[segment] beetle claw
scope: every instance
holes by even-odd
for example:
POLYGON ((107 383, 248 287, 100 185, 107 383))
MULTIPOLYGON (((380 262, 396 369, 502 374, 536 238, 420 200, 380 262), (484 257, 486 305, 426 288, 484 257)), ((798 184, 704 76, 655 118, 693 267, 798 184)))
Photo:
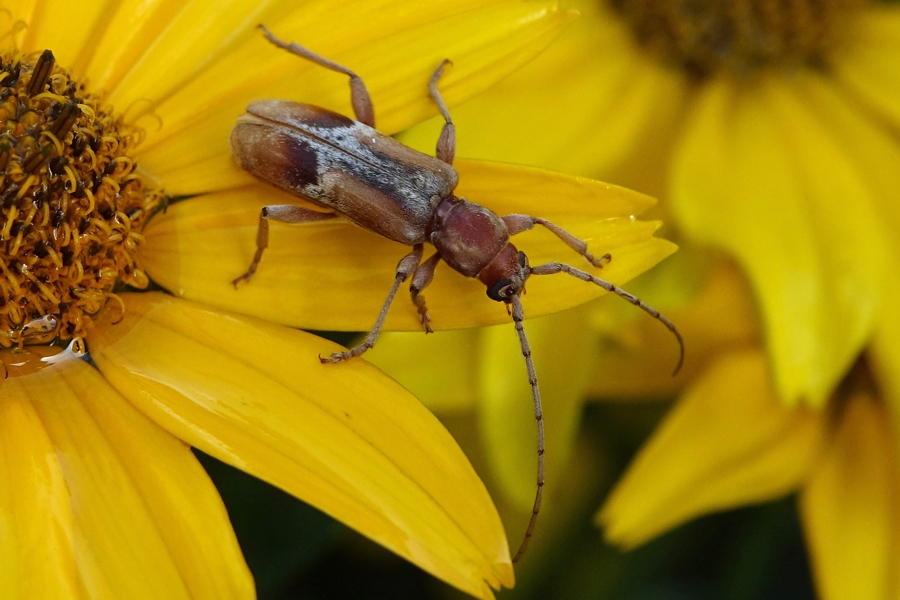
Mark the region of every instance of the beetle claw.
POLYGON ((253 276, 252 272, 247 272, 232 280, 232 285, 237 289, 240 282, 244 281, 249 282, 253 276))
POLYGON ((347 360, 352 357, 352 352, 336 352, 327 357, 319 356, 320 361, 324 364, 332 364, 340 362, 347 360))
POLYGON ((590 261, 595 268, 601 268, 605 265, 611 262, 611 254, 608 253, 594 259, 590 261))
POLYGON ((431 317, 426 313, 420 313, 420 322, 426 334, 433 333, 433 329, 430 325, 431 317))

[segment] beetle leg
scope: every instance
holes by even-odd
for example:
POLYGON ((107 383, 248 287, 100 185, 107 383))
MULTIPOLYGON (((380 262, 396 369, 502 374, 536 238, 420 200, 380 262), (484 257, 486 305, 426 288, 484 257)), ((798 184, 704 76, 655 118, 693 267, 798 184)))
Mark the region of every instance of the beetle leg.
POLYGON ((398 264, 394 282, 384 302, 380 313, 374 325, 366 337, 363 343, 347 351, 333 353, 328 357, 319 356, 321 363, 337 363, 358 356, 373 347, 379 335, 393 300, 397 293, 401 284, 415 272, 421 261, 424 250, 423 244, 415 244, 412 252, 402 258, 398 264))
POLYGON ((350 69, 319 55, 296 43, 284 42, 273 35, 263 24, 258 25, 263 31, 267 39, 276 46, 328 69, 346 75, 350 77, 351 99, 353 109, 356 120, 374 128, 375 123, 373 103, 365 85, 361 78, 350 69))
POLYGON ((303 223, 335 218, 337 213, 320 212, 294 205, 272 205, 261 208, 257 236, 257 249, 249 268, 245 273, 231 281, 236 288, 240 281, 249 281, 255 273, 264 251, 268 245, 268 221, 272 220, 285 223, 303 223))
POLYGON ((421 291, 431 283, 435 269, 441 258, 440 253, 436 253, 418 267, 413 275, 410 287, 411 298, 417 309, 420 316, 420 320, 426 333, 432 333, 433 331, 430 325, 430 318, 428 314, 424 297, 420 295, 421 291))
POLYGON ((437 83, 443 73, 446 66, 452 65, 451 61, 445 59, 437 68, 430 79, 429 86, 429 90, 430 96, 437 106, 439 111, 445 120, 436 148, 436 157, 440 160, 448 164, 452 164, 455 156, 456 139, 455 132, 455 127, 452 121, 448 108, 443 100, 437 87, 437 83))
POLYGON ((674 334, 679 344, 680 352, 679 360, 672 376, 676 375, 682 367, 685 352, 683 339, 680 333, 671 321, 655 309, 648 305, 632 294, 605 280, 597 278, 586 272, 558 262, 553 262, 530 268, 532 275, 548 275, 563 272, 587 282, 593 283, 606 290, 622 298, 646 312, 659 321, 674 334))
POLYGON ((611 255, 607 253, 599 257, 594 257, 594 255, 587 251, 587 243, 558 226, 541 218, 518 214, 512 214, 501 217, 509 231, 510 236, 532 229, 536 224, 541 225, 552 232, 571 248, 581 255, 595 267, 600 268, 611 261, 611 255))

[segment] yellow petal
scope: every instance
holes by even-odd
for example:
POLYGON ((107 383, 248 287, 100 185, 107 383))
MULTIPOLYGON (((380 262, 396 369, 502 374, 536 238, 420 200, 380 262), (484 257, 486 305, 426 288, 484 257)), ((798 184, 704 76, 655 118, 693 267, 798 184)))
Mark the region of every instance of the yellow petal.
POLYGON ((818 590, 824 600, 879 600, 895 596, 888 592, 897 581, 897 543, 900 539, 900 509, 900 470, 897 465, 895 448, 884 407, 865 395, 857 395, 845 407, 833 439, 800 497, 801 514, 818 590))
MULTIPOLYGON (((544 53, 502 82, 453 111, 461 156, 542 166, 567 172, 608 178, 610 171, 646 140, 651 151, 663 146, 660 129, 680 115, 687 88, 686 81, 677 70, 667 68, 633 46, 632 35, 605 3, 591 0, 577 0, 566 4, 581 12, 581 17, 544 53)), ((443 122, 435 118, 400 135, 399 139, 423 151, 432 147, 443 122)), ((641 163, 648 177, 644 153, 641 163)))
MULTIPOLYGON (((480 397, 480 425, 493 478, 512 502, 522 509, 531 508, 535 495, 536 439, 536 426, 529 379, 518 338, 513 327, 509 325, 490 328, 483 331, 479 365, 480 397)), ((538 378, 544 408, 546 477, 550 479, 561 479, 574 446, 591 366, 595 359, 593 331, 584 326, 589 307, 583 307, 527 321, 526 330, 538 378)))
POLYGON ((64 378, 82 401, 87 411, 100 427, 139 491, 173 558, 192 598, 253 598, 255 594, 254 581, 245 563, 223 504, 208 476, 187 445, 161 429, 117 394, 105 382, 101 385, 105 393, 98 393, 101 382, 92 369, 89 376, 64 372, 64 378), (148 460, 148 451, 152 451, 152 460, 148 460))
POLYGON ((645 445, 607 500, 598 517, 608 539, 626 548, 636 546, 677 525, 705 513, 772 499, 790 492, 802 482, 819 455, 823 416, 803 408, 789 409, 780 403, 770 387, 764 357, 758 350, 724 356, 686 392, 645 445))
MULTIPOLYGON (((890 277, 887 282, 885 293, 885 308, 877 325, 870 349, 871 365, 877 377, 878 383, 883 392, 884 400, 890 407, 889 415, 893 418, 894 430, 900 432, 900 315, 896 309, 900 304, 900 282, 894 277, 890 277)), ((900 268, 900 264, 895 257, 894 268, 900 268)), ((895 451, 900 456, 900 444, 895 451)))
MULTIPOLYGON (((0 472, 0 560, 0 597, 12 600, 77 598, 79 581, 75 558, 71 545, 72 533, 72 512, 63 473, 53 445, 41 420, 18 378, 13 377, 0 384, 0 452, 3 468, 0 472)), ((7 366, 11 367, 10 354, 2 353, 7 366)))
MULTIPOLYGON (((267 15, 271 16, 271 0, 194 0, 190 2, 173 2, 133 6, 127 2, 119 9, 116 23, 133 29, 125 35, 133 35, 132 43, 137 46, 125 52, 115 48, 107 62, 99 51, 114 46, 113 40, 104 40, 97 49, 89 73, 97 77, 97 85, 103 85, 109 92, 108 101, 123 109, 134 101, 140 99, 156 105, 181 89, 214 61, 219 60, 255 27, 267 15)), ((209 109, 203 96, 194 99, 197 104, 195 110, 209 109)))
POLYGON ((122 323, 112 326, 107 319, 92 330, 91 353, 109 381, 145 413, 175 435, 207 453, 255 475, 312 504, 436 576, 473 595, 491 598, 490 588, 514 583, 507 545, 499 518, 483 485, 450 435, 413 396, 361 359, 338 365, 322 365, 317 356, 337 350, 333 343, 302 332, 217 311, 157 293, 125 295, 127 310, 122 323))
POLYGON ((38 4, 38 0, 20 0, 9 6, 4 6, 4 10, 0 13, 0 31, 5 33, 9 31, 14 44, 19 48, 23 48, 23 43, 27 35, 29 35, 28 27, 35 9, 35 5, 38 4))
MULTIPOLYGON (((816 77, 806 77, 799 80, 803 85, 803 94, 813 100, 812 104, 838 137, 875 194, 878 212, 889 230, 896 231, 900 226, 900 206, 895 197, 900 185, 900 147, 894 135, 879 122, 857 108, 856 104, 833 86, 816 77)), ((895 309, 900 303, 900 281, 895 277, 884 277, 883 299, 870 348, 871 363, 877 373, 880 387, 885 395, 885 399, 893 409, 889 412, 896 418, 900 417, 900 313, 895 309)), ((884 249, 892 264, 888 271, 895 274, 900 268, 900 246, 896 236, 891 236, 890 245, 884 249)), ((900 421, 896 422, 900 432, 900 421)))
MULTIPOLYGON (((412 10, 395 2, 371 2, 365 11, 357 3, 333 6, 325 13, 305 9, 272 25, 275 34, 286 40, 295 40, 356 71, 363 79, 372 96, 378 128, 389 135, 435 114, 437 110, 427 93, 427 82, 437 65, 447 57, 455 62, 441 82, 442 95, 451 106, 481 91, 531 59, 547 45, 572 18, 572 14, 557 10, 555 2, 503 2, 477 7, 446 2, 434 3, 430 10, 412 10)), ((251 99, 284 98, 319 105, 352 116, 347 78, 274 47, 257 31, 246 30, 237 49, 192 78, 154 108, 164 127, 157 135, 150 136, 142 150, 142 166, 162 179, 170 193, 183 194, 222 189, 241 183, 243 174, 230 161, 229 132, 251 99)), ((140 71, 147 87, 157 86, 160 77, 167 79, 170 62, 162 61, 140 71)), ((122 100, 145 97, 136 90, 122 91, 122 100)))
MULTIPOLYGON (((670 332, 659 323, 629 306, 613 301, 595 304, 589 321, 601 338, 601 353, 597 360, 589 390, 591 396, 607 399, 630 399, 667 398, 703 372, 722 353, 749 346, 757 346, 759 342, 758 319, 750 289, 741 272, 730 260, 718 260, 706 274, 700 289, 690 299, 671 307, 656 306, 676 325, 686 341, 687 355, 683 368, 675 377, 671 376, 676 348, 670 332)), ((677 265, 683 265, 672 272, 681 282, 674 282, 668 277, 662 277, 672 291, 697 275, 697 253, 687 254, 692 260, 685 264, 683 247, 679 253, 652 272, 655 277, 677 265)), ((632 285, 630 291, 653 303, 640 285, 632 285)))
MULTIPOLYGON (((76 70, 84 72, 93 87, 110 91, 115 90, 124 75, 141 63, 141 57, 153 53, 153 49, 165 35, 168 28, 177 29, 177 23, 184 22, 185 17, 199 17, 197 8, 202 3, 185 0, 121 0, 104 14, 104 28, 79 57, 76 70)), ((169 62, 169 78, 161 78, 157 82, 157 94, 163 86, 173 85, 172 76, 185 69, 189 71, 197 67, 196 57, 187 55, 187 48, 195 48, 200 41, 207 42, 212 38, 197 35, 197 29, 186 37, 182 28, 180 38, 167 37, 168 44, 182 51, 177 60, 169 62)), ((252 10, 252 6, 266 4, 257 0, 251 0, 236 8, 228 8, 235 12, 232 18, 252 10)), ((219 16, 224 23, 230 14, 224 11, 219 16)), ((132 106, 118 106, 120 110, 132 109, 132 106)))
POLYGON ((876 4, 868 8, 858 19, 847 25, 853 35, 849 43, 834 54, 832 65, 835 74, 851 91, 892 121, 895 127, 900 124, 900 51, 900 8, 893 6, 876 4))
POLYGON ((822 119, 818 118, 801 92, 783 80, 764 79, 756 86, 739 88, 724 80, 709 85, 697 104, 683 144, 674 162, 673 205, 680 223, 694 239, 723 247, 735 254, 750 277, 760 303, 778 391, 788 404, 802 400, 820 407, 870 335, 886 268, 884 253, 885 237, 874 211, 872 191, 822 119))
POLYGON ((210 481, 188 448, 142 416, 103 380, 98 371, 70 354, 58 355, 50 366, 29 374, 10 377, 3 385, 5 407, 44 448, 42 459, 50 471, 31 475, 41 478, 40 485, 55 497, 40 498, 33 509, 49 510, 47 517, 24 513, 38 524, 52 515, 57 529, 36 547, 46 554, 29 558, 49 560, 51 568, 63 558, 62 572, 49 580, 62 580, 73 568, 66 566, 72 553, 77 567, 77 584, 92 598, 248 598, 254 596, 253 582, 241 556, 223 505, 210 481), (56 548, 62 537, 67 545, 56 548))
MULTIPOLYGON (((874 192, 879 214, 891 231, 900 227, 900 205, 894 201, 896 190, 900 188, 900 146, 883 124, 858 109, 852 98, 848 99, 844 90, 838 89, 822 78, 806 76, 797 78, 797 85, 802 87, 802 93, 833 132, 854 162, 854 166, 864 175, 866 183, 874 192)), ((871 346, 872 363, 887 401, 893 406, 900 406, 900 319, 895 308, 900 300, 900 285, 894 277, 885 277, 882 306, 877 319, 875 333, 871 346)), ((900 248, 893 236, 885 254, 894 263, 888 272, 896 272, 900 248)), ((900 411, 891 410, 893 416, 900 415, 900 411)))
POLYGON ((450 331, 439 331, 429 335, 418 332, 401 333, 389 332, 380 336, 375 347, 366 353, 365 359, 390 375, 416 396, 430 410, 437 413, 462 413, 474 408, 478 399, 477 383, 480 337, 478 330, 467 329, 450 331))
POLYGON ((75 3, 64 0, 45 0, 33 3, 33 8, 28 11, 29 2, 25 2, 23 7, 16 7, 17 17, 26 20, 27 28, 21 38, 20 48, 28 53, 51 49, 57 62, 65 68, 71 68, 77 63, 80 56, 98 36, 107 23, 103 18, 108 7, 108 2, 92 1, 75 3))
MULTIPOLYGON (((258 186, 231 193, 204 196, 173 205, 165 215, 157 215, 144 230, 148 241, 140 248, 142 263, 153 279, 177 295, 294 326, 325 330, 367 330, 373 323, 395 276, 397 262, 411 250, 407 247, 372 234, 340 219, 300 225, 272 224, 269 247, 253 280, 235 289, 230 282, 246 270, 254 253, 259 209, 269 203, 297 203, 291 196, 258 186)), ((630 217, 652 203, 652 199, 630 191, 597 182, 506 165, 460 161, 459 166, 462 182, 458 192, 503 214, 518 212, 543 216, 590 242, 590 250, 597 255, 612 252, 612 262, 596 273, 618 285, 656 264, 676 249, 672 243, 651 237, 658 223, 637 221, 630 217)), ((442 263, 424 294, 435 330, 511 322, 503 306, 486 298, 484 286, 475 279, 466 279, 442 263)), ((551 277, 531 277, 524 302, 526 316, 533 317, 575 306, 601 294, 601 288, 562 274, 551 277)), ((527 253, 533 265, 559 259, 581 268, 590 267, 549 231, 542 228, 515 237, 516 246, 527 253)), ((403 291, 390 312, 386 325, 387 330, 422 331, 418 313, 403 291)))

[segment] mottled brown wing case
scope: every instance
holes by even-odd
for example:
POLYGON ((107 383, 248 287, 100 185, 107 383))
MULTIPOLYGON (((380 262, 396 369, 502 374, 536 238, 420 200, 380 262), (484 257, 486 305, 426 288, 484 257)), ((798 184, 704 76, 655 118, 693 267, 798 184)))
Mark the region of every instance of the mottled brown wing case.
POLYGON ((409 148, 368 126, 323 108, 288 101, 266 100, 252 103, 233 130, 231 140, 235 156, 245 170, 265 181, 342 214, 358 225, 393 240, 410 245, 424 242, 426 226, 440 200, 450 195, 457 184, 458 176, 454 169, 442 161, 409 148))

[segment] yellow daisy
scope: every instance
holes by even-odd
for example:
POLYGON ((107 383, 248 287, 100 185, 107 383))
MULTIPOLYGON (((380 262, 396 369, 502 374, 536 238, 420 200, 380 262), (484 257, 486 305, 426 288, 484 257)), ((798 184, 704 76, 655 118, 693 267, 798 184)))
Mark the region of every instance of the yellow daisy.
MULTIPOLYGON (((441 87, 452 106, 533 58, 572 18, 550 2, 439 2, 413 11, 401 3, 374 0, 350 5, 325 1, 298 8, 278 2, 23 2, 0 10, 5 49, 0 56, 2 185, 0 354, 7 376, 0 384, 0 441, 4 462, 0 499, 1 597, 18 598, 110 597, 115 598, 252 597, 253 585, 218 495, 188 448, 192 446, 266 480, 328 513, 435 576, 477 597, 492 597, 491 589, 514 584, 505 534, 483 485, 452 438, 410 394, 361 360, 330 368, 316 358, 336 348, 325 340, 259 319, 331 329, 366 329, 392 276, 397 247, 338 223, 273 233, 272 249, 253 284, 237 292, 228 283, 245 268, 252 251, 256 214, 278 194, 233 166, 227 140, 235 119, 252 98, 283 97, 348 111, 346 81, 269 46, 255 28, 261 21, 362 73, 374 99, 381 130, 394 133, 434 112, 423 86, 435 64, 449 55, 457 64, 441 87), (162 198, 198 195, 152 216, 162 198), (168 291, 137 292, 150 281, 168 291)), ((469 163, 459 166, 470 195, 556 218, 538 209, 538 196, 566 194, 556 209, 560 223, 591 221, 576 234, 603 239, 603 250, 617 250, 612 280, 631 277, 673 251, 672 244, 651 238, 655 226, 628 218, 648 203, 646 197, 608 186, 533 170, 469 163)), ((468 309, 466 281, 434 285, 434 325, 450 327, 501 321, 502 310, 468 309)), ((554 311, 597 294, 594 289, 554 298, 535 285, 534 313, 554 311)), ((411 323, 410 311, 397 310, 396 327, 411 323)))
MULTIPOLYGON (((891 275, 900 265, 900 252, 891 234, 900 224, 895 198, 900 188, 900 10, 895 4, 858 1, 639 2, 611 0, 569 3, 584 14, 566 36, 533 63, 456 112, 457 127, 479 130, 479 137, 460 140, 460 155, 531 163, 597 177, 658 195, 666 218, 686 244, 716 246, 734 257, 747 279, 758 310, 759 336, 746 300, 734 301, 742 283, 697 296, 692 281, 667 294, 671 307, 695 297, 706 306, 688 346, 700 345, 700 355, 690 354, 685 374, 697 377, 600 516, 611 538, 629 547, 697 514, 801 490, 801 511, 817 583, 824 597, 889 597, 900 537, 894 488, 900 406, 900 287, 891 275), (710 320, 743 322, 736 332, 710 326, 710 320), (856 459, 862 464, 856 472, 846 465, 856 459), (862 491, 878 499, 866 505, 862 491), (753 427, 742 426, 750 418, 760 419, 753 427), (714 412, 719 405, 734 414, 714 412)), ((617 331, 617 359, 608 351, 596 363, 593 393, 613 395, 666 394, 680 389, 688 378, 669 383, 659 376, 660 352, 651 327, 637 324, 632 339, 617 331), (622 359, 623 348, 634 361, 650 357, 648 368, 622 359)), ((401 138, 418 147, 435 127, 431 125, 409 131, 401 138)), ((704 266, 672 267, 673 276, 708 271, 704 266)), ((596 311, 589 322, 608 333, 607 316, 596 311)))

